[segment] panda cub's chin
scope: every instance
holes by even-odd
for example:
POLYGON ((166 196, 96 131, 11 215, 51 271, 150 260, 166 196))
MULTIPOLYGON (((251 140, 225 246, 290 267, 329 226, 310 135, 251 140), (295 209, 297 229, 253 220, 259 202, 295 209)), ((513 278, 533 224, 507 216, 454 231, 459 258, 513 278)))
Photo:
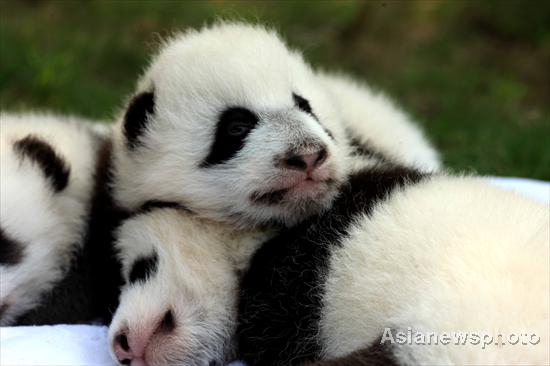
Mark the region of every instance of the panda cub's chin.
POLYGON ((290 187, 263 192, 257 191, 251 197, 252 209, 262 212, 267 212, 268 216, 267 219, 275 217, 275 223, 287 226, 293 225, 302 220, 312 215, 323 211, 328 208, 336 196, 340 185, 336 180, 331 179, 326 181, 318 182, 310 180, 305 180, 290 187))

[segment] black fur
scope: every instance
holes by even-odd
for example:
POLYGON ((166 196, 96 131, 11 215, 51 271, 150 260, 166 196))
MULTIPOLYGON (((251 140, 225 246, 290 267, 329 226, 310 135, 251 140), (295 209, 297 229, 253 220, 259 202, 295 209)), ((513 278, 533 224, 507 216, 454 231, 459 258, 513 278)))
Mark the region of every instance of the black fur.
POLYGON ((283 200, 285 195, 288 191, 288 189, 280 189, 282 190, 273 191, 265 193, 261 193, 257 192, 252 194, 250 200, 254 203, 269 205, 275 205, 279 203, 283 200))
POLYGON ((381 344, 380 338, 369 346, 342 357, 330 360, 308 363, 303 366, 395 366, 399 365, 393 354, 391 346, 385 344, 381 344))
POLYGON ((140 145, 140 138, 146 130, 150 114, 151 116, 155 111, 155 96, 154 92, 142 92, 132 98, 127 109, 124 117, 123 126, 125 136, 127 141, 127 145, 130 150, 134 149, 140 145))
POLYGON ((361 141, 358 137, 354 136, 348 131, 348 134, 350 145, 352 148, 352 155, 358 155, 363 156, 369 158, 375 158, 381 162, 390 164, 392 163, 391 159, 386 156, 380 152, 375 150, 371 147, 370 147, 368 143, 361 141))
POLYGON ((138 258, 132 265, 129 272, 128 277, 129 283, 134 283, 140 281, 145 281, 147 278, 152 276, 156 272, 158 264, 158 256, 156 252, 153 252, 150 256, 142 257, 138 258))
POLYGON ((207 167, 223 163, 229 160, 233 157, 241 150, 245 143, 246 138, 251 131, 255 128, 258 122, 258 118, 254 113, 247 109, 240 107, 233 107, 224 111, 221 115, 218 122, 213 144, 211 146, 209 154, 201 165, 203 167, 207 167))
POLYGON ((16 240, 8 236, 0 226, 0 265, 11 266, 19 264, 22 261, 24 249, 23 245, 16 240))
POLYGON ((350 224, 358 214, 369 214, 376 203, 383 199, 398 186, 418 181, 423 177, 420 173, 402 168, 394 168, 390 170, 369 170, 353 175, 330 210, 280 234, 263 245, 254 256, 249 269, 242 279, 239 309, 239 323, 237 332, 240 358, 250 365, 294 365, 317 360, 319 356, 320 346, 317 341, 322 296, 330 255, 347 235, 347 230, 350 224))
POLYGON ((295 104, 300 110, 313 116, 315 116, 308 100, 297 94, 293 93, 293 100, 295 104))
POLYGON ((117 208, 112 199, 110 186, 111 152, 111 141, 103 141, 100 148, 96 167, 94 197, 83 247, 76 253, 67 274, 43 300, 40 306, 17 319, 17 325, 73 323, 87 323, 97 321, 108 325, 118 305, 119 289, 122 285, 121 268, 116 258, 113 245, 114 240, 113 233, 123 219, 127 217, 127 213, 117 208))
POLYGON ((9 304, 6 302, 0 304, 0 320, 2 320, 4 314, 7 310, 9 308, 9 304))
POLYGON ((176 323, 173 311, 171 310, 167 310, 169 311, 166 311, 161 322, 159 326, 159 329, 161 332, 168 333, 172 332, 175 328, 176 327, 176 323))
POLYGON ((32 135, 30 135, 14 143, 14 151, 19 154, 22 158, 27 158, 36 163, 40 168, 44 174, 45 178, 49 180, 54 190, 58 192, 63 190, 67 186, 70 173, 70 167, 60 155, 54 150, 52 146, 42 139, 32 135))
POLYGON ((324 126, 321 124, 316 114, 314 113, 308 100, 299 95, 295 93, 293 93, 293 100, 295 105, 301 110, 306 113, 311 115, 321 126, 327 134, 332 140, 335 140, 333 135, 330 130, 329 130, 324 126))

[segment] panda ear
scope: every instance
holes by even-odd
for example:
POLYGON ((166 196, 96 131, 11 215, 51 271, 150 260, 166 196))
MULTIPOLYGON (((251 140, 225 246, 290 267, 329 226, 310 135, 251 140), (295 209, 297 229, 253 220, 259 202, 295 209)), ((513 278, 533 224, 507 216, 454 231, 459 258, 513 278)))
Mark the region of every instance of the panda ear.
POLYGON ((143 92, 134 96, 130 102, 124 116, 123 129, 127 142, 128 148, 132 150, 136 148, 140 143, 139 139, 146 129, 149 121, 149 116, 154 114, 155 110, 155 95, 153 91, 143 92))

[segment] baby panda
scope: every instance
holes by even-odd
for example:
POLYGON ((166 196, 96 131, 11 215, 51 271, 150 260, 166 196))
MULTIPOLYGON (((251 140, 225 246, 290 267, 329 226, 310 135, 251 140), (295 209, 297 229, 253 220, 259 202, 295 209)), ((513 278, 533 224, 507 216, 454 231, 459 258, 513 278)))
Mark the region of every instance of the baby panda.
POLYGON ((233 337, 236 325, 239 277, 257 246, 266 240, 269 234, 264 230, 236 230, 228 225, 200 218, 180 208, 169 207, 153 207, 138 212, 123 223, 117 231, 116 246, 122 266, 122 271, 125 283, 121 289, 120 304, 114 315, 109 331, 110 350, 114 358, 124 365, 224 365, 234 354, 233 337))
POLYGON ((374 170, 369 169, 353 174, 331 209, 271 239, 256 252, 241 283, 238 335, 240 357, 252 365, 291 365, 335 359, 331 364, 397 365, 436 364, 548 364, 549 360, 549 208, 513 193, 495 188, 477 178, 422 174, 404 169, 374 170), (471 343, 452 343, 459 332, 470 332, 471 343), (442 336, 430 344, 427 338, 442 336))
POLYGON ((108 130, 97 124, 75 118, 43 114, 13 114, 1 112, 0 117, 1 126, 0 137, 1 143, 0 196, 0 325, 13 324, 21 316, 45 302, 49 292, 59 283, 69 270, 75 253, 82 248, 93 193, 95 161, 99 141, 107 137, 108 130))
POLYGON ((277 34, 260 26, 232 23, 219 23, 198 31, 188 31, 167 41, 144 74, 124 113, 119 119, 114 138, 113 192, 116 203, 128 211, 137 210, 146 200, 175 202, 204 217, 244 227, 281 225, 288 226, 329 207, 350 168, 358 160, 373 163, 389 160, 395 160, 434 170, 440 165, 436 153, 404 116, 388 103, 371 95, 367 90, 347 81, 315 73, 298 52, 289 49, 277 34), (387 138, 394 133, 395 139, 387 138))
MULTIPOLYGON (((409 117, 392 102, 389 98, 379 91, 374 91, 366 85, 352 79, 346 75, 321 72, 317 73, 320 84, 329 94, 348 136, 352 155, 374 160, 386 164, 396 163, 425 172, 437 172, 441 167, 439 155, 424 136, 422 132, 409 117)), ((360 166, 364 166, 364 163, 360 162, 360 166)))
POLYGON ((250 365, 298 365, 523 364, 548 364, 549 335, 549 214, 548 207, 489 185, 478 178, 423 174, 407 168, 368 168, 353 174, 330 209, 276 235, 259 244, 267 234, 259 232, 237 232, 176 209, 159 209, 135 216, 124 224, 118 232, 118 243, 127 283, 122 292, 121 301, 109 331, 112 353, 121 364, 142 365, 180 364, 185 365, 214 365, 236 356, 250 365), (431 333, 442 335, 457 332, 471 332, 469 343, 459 345, 443 340, 436 344, 415 343, 417 333, 427 336, 431 333), (513 333, 521 337, 521 344, 511 337, 513 333))

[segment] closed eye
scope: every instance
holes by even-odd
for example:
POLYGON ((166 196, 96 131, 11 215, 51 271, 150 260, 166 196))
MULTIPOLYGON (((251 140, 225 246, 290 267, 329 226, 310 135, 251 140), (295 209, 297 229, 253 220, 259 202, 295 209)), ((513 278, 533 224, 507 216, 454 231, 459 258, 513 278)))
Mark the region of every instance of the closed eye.
POLYGON ((203 167, 207 167, 224 163, 232 158, 241 150, 245 143, 245 139, 256 126, 259 119, 252 111, 242 107, 231 107, 222 112, 219 118, 213 142, 208 155, 201 165, 203 167))
POLYGON ((250 123, 246 121, 236 120, 237 121, 232 121, 227 124, 227 126, 226 131, 229 136, 234 137, 239 137, 244 135, 248 133, 253 127, 250 123))

